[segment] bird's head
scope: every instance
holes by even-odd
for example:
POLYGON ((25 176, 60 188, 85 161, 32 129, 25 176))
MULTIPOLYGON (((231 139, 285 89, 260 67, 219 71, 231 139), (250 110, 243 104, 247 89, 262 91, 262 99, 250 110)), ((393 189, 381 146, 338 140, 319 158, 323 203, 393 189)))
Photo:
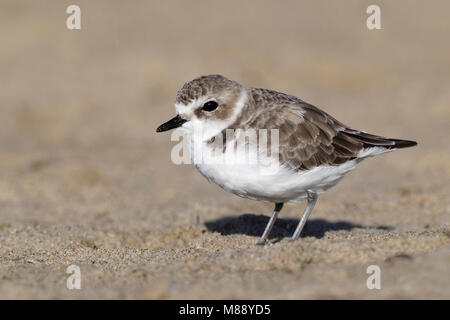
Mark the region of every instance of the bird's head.
POLYGON ((175 108, 177 115, 173 118, 159 126, 156 131, 161 132, 180 127, 189 132, 196 130, 202 130, 204 139, 208 139, 224 130, 234 123, 241 113, 242 110, 247 101, 247 89, 238 83, 220 75, 209 75, 197 78, 189 82, 185 83, 176 95, 175 108))

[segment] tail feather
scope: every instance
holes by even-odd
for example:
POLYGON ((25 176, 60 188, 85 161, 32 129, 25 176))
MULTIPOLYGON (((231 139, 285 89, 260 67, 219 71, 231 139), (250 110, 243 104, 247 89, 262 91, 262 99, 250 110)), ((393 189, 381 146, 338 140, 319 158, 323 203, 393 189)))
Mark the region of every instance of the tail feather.
POLYGON ((364 148, 377 147, 383 147, 387 149, 397 149, 410 147, 418 145, 416 141, 396 139, 387 138, 366 133, 354 130, 347 130, 343 132, 349 136, 362 143, 364 148))

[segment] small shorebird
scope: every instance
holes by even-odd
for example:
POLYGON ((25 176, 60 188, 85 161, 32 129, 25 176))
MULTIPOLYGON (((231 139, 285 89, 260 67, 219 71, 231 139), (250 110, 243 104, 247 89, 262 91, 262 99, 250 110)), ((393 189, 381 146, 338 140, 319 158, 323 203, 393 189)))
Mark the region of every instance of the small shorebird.
MULTIPOLYGON (((181 127, 186 134, 189 153, 196 167, 210 182, 214 182, 224 189, 237 195, 248 199, 273 202, 276 208, 257 244, 264 244, 284 203, 289 202, 296 202, 306 199, 307 203, 305 211, 291 239, 297 240, 311 212, 319 195, 335 185, 363 159, 390 151, 417 145, 415 141, 386 138, 350 128, 320 109, 294 96, 266 89, 247 88, 221 75, 209 75, 197 78, 187 83, 178 91, 175 102, 176 116, 156 129, 160 132, 181 127), (246 152, 264 160, 253 163, 246 161, 236 164, 223 161, 231 151, 235 153, 237 142, 251 130, 266 132, 276 130, 277 134, 266 139, 269 145, 278 147, 275 153, 266 154, 257 148, 249 148, 256 143, 250 139, 245 140, 246 152), (222 161, 205 161, 194 159, 198 145, 203 151, 215 147, 212 159, 222 161), (276 169, 265 174, 261 169, 267 167, 267 163, 276 164, 276 169)), ((244 152, 244 158, 250 156, 244 152)))

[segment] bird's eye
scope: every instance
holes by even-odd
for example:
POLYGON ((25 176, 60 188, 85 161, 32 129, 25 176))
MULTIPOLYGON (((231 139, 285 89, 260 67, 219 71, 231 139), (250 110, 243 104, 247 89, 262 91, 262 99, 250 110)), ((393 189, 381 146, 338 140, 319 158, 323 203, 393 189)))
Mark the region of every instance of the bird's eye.
POLYGON ((209 101, 207 102, 203 105, 202 110, 205 111, 209 112, 213 111, 218 107, 218 103, 214 101, 209 101))

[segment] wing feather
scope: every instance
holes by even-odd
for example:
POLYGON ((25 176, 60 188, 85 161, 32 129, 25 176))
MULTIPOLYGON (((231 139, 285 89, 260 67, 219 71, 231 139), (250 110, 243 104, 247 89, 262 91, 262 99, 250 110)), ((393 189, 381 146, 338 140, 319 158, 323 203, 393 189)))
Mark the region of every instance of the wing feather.
POLYGON ((303 101, 299 98, 274 91, 263 89, 251 89, 253 99, 258 106, 257 110, 259 114, 254 117, 254 121, 247 124, 256 129, 279 129, 279 153, 280 161, 295 170, 307 170, 319 165, 338 165, 358 157, 359 152, 364 148, 376 147, 393 148, 401 148, 416 145, 414 141, 390 139, 355 130, 345 125, 318 108, 303 101))

